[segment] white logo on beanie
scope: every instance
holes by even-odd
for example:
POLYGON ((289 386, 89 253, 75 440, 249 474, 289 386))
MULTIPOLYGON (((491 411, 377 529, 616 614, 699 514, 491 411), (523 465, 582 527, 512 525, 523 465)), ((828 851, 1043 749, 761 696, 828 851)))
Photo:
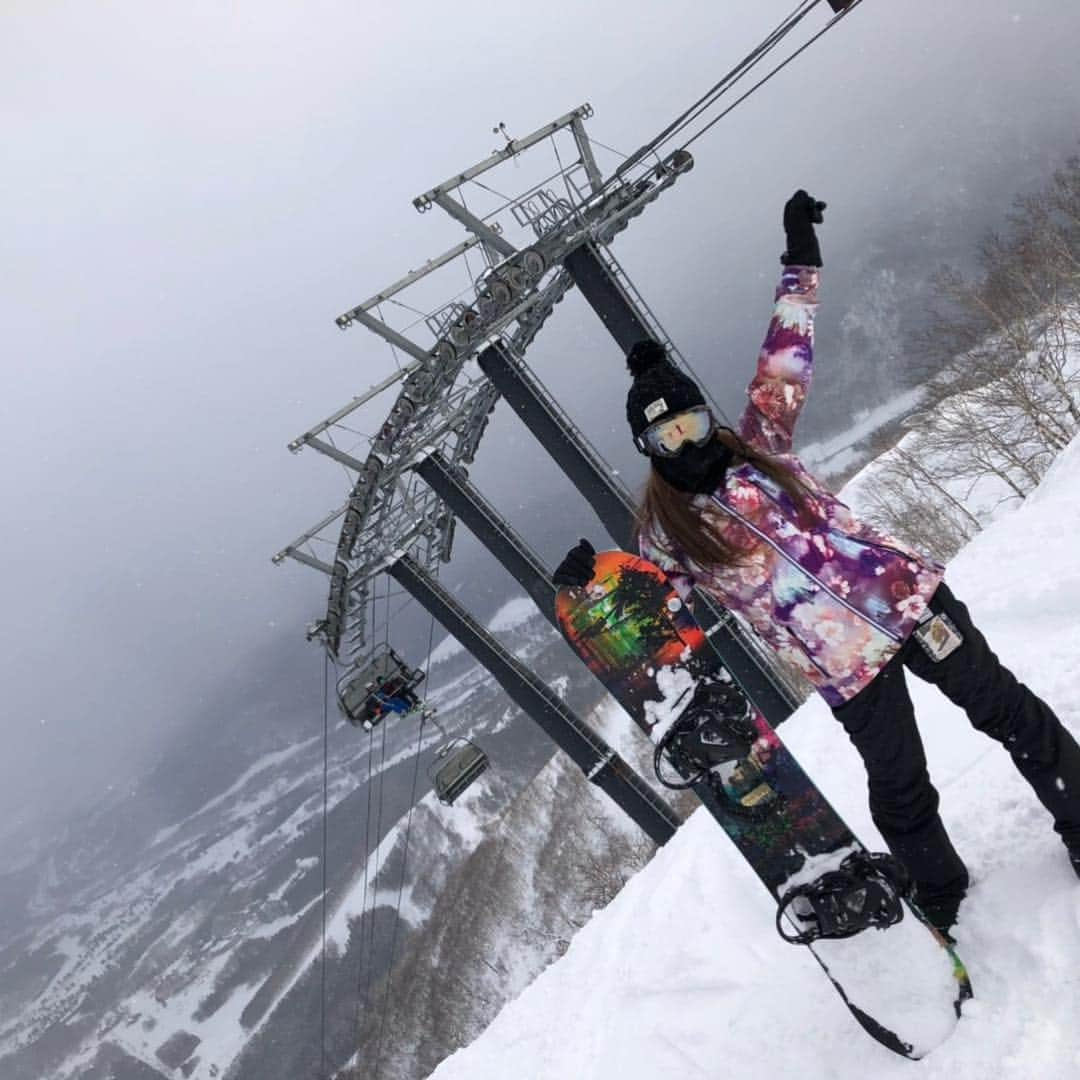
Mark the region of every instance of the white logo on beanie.
POLYGON ((651 422, 668 411, 668 407, 664 398, 659 398, 645 407, 644 414, 647 422, 651 422))

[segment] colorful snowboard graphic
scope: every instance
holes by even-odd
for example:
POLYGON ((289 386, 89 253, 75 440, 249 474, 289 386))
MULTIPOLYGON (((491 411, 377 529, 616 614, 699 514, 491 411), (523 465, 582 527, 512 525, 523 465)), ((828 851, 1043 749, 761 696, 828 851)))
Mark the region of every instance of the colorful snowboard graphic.
MULTIPOLYGON (((599 552, 594 578, 584 589, 559 589, 556 602, 557 619, 567 641, 644 732, 657 742, 697 695, 718 687, 749 733, 746 755, 713 771, 710 783, 696 783, 695 790, 777 902, 787 890, 837 868, 844 858, 864 848, 800 767, 768 722, 751 707, 728 675, 699 624, 656 565, 624 552, 599 552)), ((821 939, 808 946, 862 1027, 885 1046, 912 1059, 923 1056, 951 1035, 971 987, 962 964, 948 943, 908 906, 907 918, 883 931, 871 928, 845 940, 821 939)))

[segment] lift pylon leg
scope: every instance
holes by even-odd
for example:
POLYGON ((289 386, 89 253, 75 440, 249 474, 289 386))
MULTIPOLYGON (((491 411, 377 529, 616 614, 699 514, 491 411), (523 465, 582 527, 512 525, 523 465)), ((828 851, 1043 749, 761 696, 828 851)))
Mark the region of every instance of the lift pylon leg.
POLYGON ((591 245, 586 244, 575 249, 562 261, 582 295, 601 319, 605 327, 625 354, 636 343, 644 338, 653 336, 653 331, 617 281, 598 257, 591 245))
POLYGON ((676 814, 606 743, 583 723, 562 699, 507 650, 482 626, 433 578, 405 554, 389 565, 388 572, 488 670, 516 704, 564 750, 588 778, 616 802, 655 843, 662 845, 673 836, 679 824, 676 814))
POLYGON ((634 507, 632 499, 597 457, 588 451, 583 438, 570 421, 535 382, 530 374, 501 343, 497 342, 484 350, 478 357, 480 368, 543 446, 594 510, 608 532, 621 548, 631 550, 633 545, 634 507))
POLYGON ((434 491, 443 499, 453 512, 523 587, 549 621, 555 624, 555 588, 551 581, 550 571, 509 524, 485 499, 462 471, 451 466, 439 452, 435 451, 426 455, 414 465, 415 470, 434 491))

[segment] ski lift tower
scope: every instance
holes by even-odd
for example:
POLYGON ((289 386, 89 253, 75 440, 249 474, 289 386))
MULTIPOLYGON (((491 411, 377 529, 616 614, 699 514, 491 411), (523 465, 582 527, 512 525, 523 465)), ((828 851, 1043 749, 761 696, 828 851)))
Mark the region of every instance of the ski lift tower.
MULTIPOLYGON (((518 140, 499 127, 506 146, 412 200, 419 212, 441 208, 468 233, 464 240, 337 317, 340 329, 363 326, 391 345, 398 370, 288 444, 293 453, 309 447, 344 466, 353 480, 345 503, 274 556, 275 564, 291 557, 328 575, 328 606, 317 630, 334 659, 347 662, 363 653, 378 623, 371 582, 383 573, 395 578, 480 659, 532 716, 554 709, 588 745, 582 767, 602 773, 615 756, 510 655, 437 583, 438 568, 452 557, 455 522, 459 516, 552 619, 553 595, 549 570, 467 478, 495 404, 502 396, 592 507, 611 536, 623 547, 632 544, 633 501, 615 474, 525 363, 525 354, 558 303, 576 285, 623 350, 647 335, 667 344, 677 364, 682 357, 609 249, 615 236, 691 169, 694 161, 686 150, 629 159, 605 179, 584 126, 593 111, 587 103, 518 140), (527 151, 549 143, 557 163, 513 199, 498 195, 488 174, 511 160, 518 177, 527 151), (452 271, 460 276, 451 297, 427 303, 414 297, 452 271), (371 409, 383 404, 385 418, 372 429, 371 409)), ((734 676, 773 724, 786 718, 798 694, 728 616, 719 610, 709 635, 734 676)))

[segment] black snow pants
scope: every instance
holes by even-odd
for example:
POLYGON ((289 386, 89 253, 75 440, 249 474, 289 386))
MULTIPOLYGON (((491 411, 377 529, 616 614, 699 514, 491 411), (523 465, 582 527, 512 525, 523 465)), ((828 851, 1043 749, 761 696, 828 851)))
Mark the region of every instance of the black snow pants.
POLYGON ((928 899, 962 897, 968 882, 965 866, 954 850, 938 814, 939 796, 929 778, 926 760, 904 674, 905 667, 920 678, 939 687, 953 703, 965 710, 974 727, 1004 745, 1017 767, 1054 820, 1054 827, 1071 849, 1080 849, 1080 747, 1050 708, 1002 665, 972 622, 967 609, 942 582, 929 603, 933 612, 945 612, 963 636, 964 643, 946 658, 935 663, 913 636, 862 691, 834 711, 864 760, 867 769, 871 815, 893 854, 905 863, 921 895, 928 899))

